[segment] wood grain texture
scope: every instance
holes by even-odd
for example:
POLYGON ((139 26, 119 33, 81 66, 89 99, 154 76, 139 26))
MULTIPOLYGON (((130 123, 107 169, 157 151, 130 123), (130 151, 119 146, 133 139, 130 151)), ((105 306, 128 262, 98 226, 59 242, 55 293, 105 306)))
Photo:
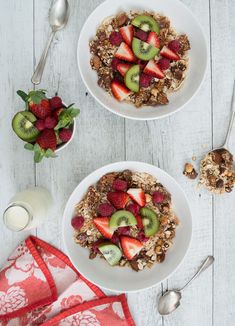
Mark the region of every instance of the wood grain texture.
MULTIPOLYGON (((234 19, 235 11, 235 5, 234 1, 217 1, 211 0, 211 23, 213 27, 211 30, 212 42, 211 46, 212 52, 212 79, 213 109, 213 141, 214 147, 221 146, 224 141, 230 116, 231 102, 233 86, 235 75, 235 64, 234 60, 235 54, 235 48, 233 45, 234 39, 235 23, 234 19), (223 23, 220 29, 218 25, 218 20, 222 16, 223 23), (223 57, 221 54, 219 43, 223 46, 223 57)), ((214 248, 215 258, 213 292, 214 300, 214 326, 227 325, 231 325, 234 323, 235 311, 234 305, 235 291, 235 275, 233 271, 235 268, 235 254, 234 256, 235 240, 234 234, 235 226, 234 211, 235 205, 235 192, 222 196, 214 196, 214 248)), ((235 154, 235 125, 231 136, 230 149, 235 154)))
MULTIPOLYGON (((109 163, 122 160, 136 160, 154 164, 165 170, 176 179, 184 189, 190 199, 193 214, 194 232, 190 249, 183 263, 172 277, 155 288, 129 295, 128 300, 132 314, 138 326, 231 326, 235 317, 234 301, 235 297, 235 257, 234 253, 235 241, 234 199, 235 193, 221 197, 213 197, 205 191, 197 189, 196 182, 187 180, 182 174, 184 163, 196 155, 198 160, 193 164, 198 168, 200 159, 213 145, 217 146, 222 144, 229 118, 231 95, 235 69, 234 23, 235 5, 232 0, 182 0, 193 11, 202 25, 208 45, 211 49, 210 62, 204 84, 197 95, 183 111, 163 120, 146 122, 128 120, 115 116, 100 106, 87 91, 79 75, 76 59, 77 40, 81 29, 87 17, 102 0, 70 0, 71 10, 71 18, 65 30, 57 34, 51 48, 42 81, 41 87, 49 90, 51 96, 58 92, 68 104, 74 101, 81 110, 81 114, 78 120, 75 139, 66 149, 59 153, 59 159, 46 161, 34 167, 31 154, 24 150, 22 144, 11 131, 10 125, 13 114, 17 111, 21 103, 14 93, 18 88, 29 89, 33 66, 38 61, 49 33, 47 18, 50 0, 12 0, 2 2, 2 9, 0 13, 0 63, 1 67, 0 82, 0 96, 3 109, 0 110, 0 149, 2 154, 0 162, 1 187, 0 204, 0 215, 13 194, 35 183, 49 188, 55 200, 55 205, 48 221, 37 229, 37 235, 62 249, 61 223, 64 206, 71 192, 84 177, 97 168, 109 163), (157 313, 156 306, 157 298, 163 289, 182 286, 195 271, 203 259, 210 253, 214 253, 216 260, 214 267, 203 274, 183 295, 182 306, 171 316, 163 318, 157 313), (218 24, 222 16, 223 24, 218 24), (231 297, 226 296, 231 290, 231 297)), ((24 238, 27 233, 14 234, 6 230, 0 220, 0 263, 2 263, 20 239, 24 238)), ((234 135, 230 149, 235 149, 234 135)))

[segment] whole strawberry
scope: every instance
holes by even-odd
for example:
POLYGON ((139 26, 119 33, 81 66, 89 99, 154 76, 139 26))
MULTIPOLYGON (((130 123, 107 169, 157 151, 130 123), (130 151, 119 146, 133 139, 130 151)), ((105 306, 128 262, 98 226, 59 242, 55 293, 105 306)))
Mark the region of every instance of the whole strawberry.
POLYGON ((53 151, 57 150, 56 149, 57 141, 55 131, 52 129, 44 129, 40 134, 36 140, 36 143, 43 149, 50 149, 53 151))
POLYGON ((44 119, 49 116, 51 115, 51 110, 49 102, 49 100, 45 99, 43 99, 39 104, 35 104, 30 102, 29 105, 29 109, 36 117, 40 119, 44 119))

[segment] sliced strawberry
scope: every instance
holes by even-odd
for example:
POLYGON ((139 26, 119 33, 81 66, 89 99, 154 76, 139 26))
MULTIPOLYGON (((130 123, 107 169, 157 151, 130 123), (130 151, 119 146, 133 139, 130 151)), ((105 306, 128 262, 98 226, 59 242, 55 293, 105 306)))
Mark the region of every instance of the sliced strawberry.
POLYGON ((131 198, 132 199, 138 204, 142 207, 145 206, 146 200, 145 195, 142 189, 138 188, 129 188, 127 192, 131 198))
POLYGON ((121 28, 120 27, 120 32, 122 36, 122 37, 126 43, 130 46, 131 46, 134 34, 134 29, 133 25, 128 25, 126 26, 125 26, 121 28))
POLYGON ((107 198, 113 206, 117 209, 123 209, 126 205, 129 200, 129 198, 128 194, 122 191, 117 191, 113 192, 109 192, 107 195, 107 198))
POLYGON ((122 101, 126 98, 131 94, 131 91, 125 87, 126 86, 120 83, 120 82, 115 80, 115 81, 112 82, 111 85, 112 92, 114 96, 118 101, 122 101))
POLYGON ((154 32, 150 32, 148 37, 147 42, 148 43, 152 45, 157 48, 161 47, 160 46, 160 42, 158 37, 156 33, 154 32))
POLYGON ((143 244, 138 240, 134 238, 126 236, 122 236, 120 237, 121 245, 122 249, 125 256, 128 260, 130 260, 134 258, 141 250, 143 248, 143 244))
POLYGON ((141 216, 139 215, 135 215, 136 220, 137 222, 137 226, 141 229, 143 229, 144 228, 141 216))
POLYGON ((176 53, 172 51, 172 50, 165 46, 164 46, 160 52, 160 56, 161 54, 162 56, 167 58, 171 60, 175 60, 176 61, 180 59, 180 56, 176 53))
POLYGON ((102 235, 106 238, 111 239, 115 230, 112 230, 109 226, 109 218, 107 217, 97 217, 93 219, 93 223, 94 223, 96 227, 102 235))
POLYGON ((124 75, 125 77, 126 72, 130 69, 131 65, 130 64, 120 63, 117 65, 117 69, 123 77, 124 75))
POLYGON ((122 42, 119 47, 117 51, 114 56, 119 59, 124 60, 129 62, 133 62, 135 59, 135 57, 131 49, 126 43, 122 42))
POLYGON ((157 77, 159 79, 160 79, 164 78, 164 74, 160 68, 158 64, 156 64, 154 60, 150 60, 144 70, 144 74, 145 73, 152 76, 157 77))

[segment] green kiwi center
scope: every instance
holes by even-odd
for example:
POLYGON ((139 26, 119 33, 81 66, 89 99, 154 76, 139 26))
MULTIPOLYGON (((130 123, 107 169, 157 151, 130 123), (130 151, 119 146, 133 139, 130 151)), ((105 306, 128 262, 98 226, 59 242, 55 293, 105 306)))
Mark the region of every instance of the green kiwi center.
POLYGON ((150 45, 145 42, 140 42, 140 49, 139 49, 141 53, 145 54, 149 52, 152 47, 151 45, 150 45))

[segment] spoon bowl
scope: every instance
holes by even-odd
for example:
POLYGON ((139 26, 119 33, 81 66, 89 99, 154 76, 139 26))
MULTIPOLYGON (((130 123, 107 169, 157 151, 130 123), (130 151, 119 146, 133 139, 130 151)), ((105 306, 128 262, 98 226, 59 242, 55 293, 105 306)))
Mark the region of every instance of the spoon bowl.
POLYGON ((176 290, 172 290, 165 292, 163 296, 160 299, 158 305, 158 310, 161 315, 167 315, 171 313, 179 307, 181 298, 182 296, 180 291, 176 290))
POLYGON ((52 5, 49 12, 49 22, 52 29, 55 32, 64 28, 68 21, 69 15, 69 5, 67 1, 61 0, 55 0, 52 5))

